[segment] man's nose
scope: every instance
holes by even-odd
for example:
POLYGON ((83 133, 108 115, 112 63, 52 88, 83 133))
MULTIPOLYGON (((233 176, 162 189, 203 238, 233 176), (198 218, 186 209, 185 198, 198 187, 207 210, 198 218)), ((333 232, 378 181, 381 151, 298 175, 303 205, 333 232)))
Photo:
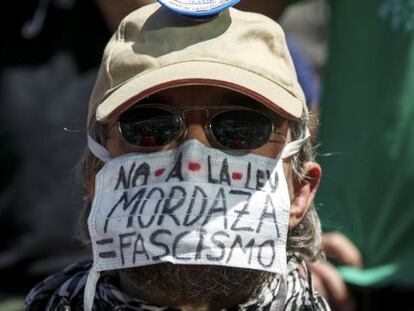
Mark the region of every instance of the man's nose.
POLYGON ((212 147, 207 135, 205 131, 205 122, 207 122, 207 117, 205 112, 199 111, 192 111, 186 113, 185 117, 185 121, 187 129, 186 136, 183 138, 186 140, 196 139, 205 145, 205 146, 212 147))

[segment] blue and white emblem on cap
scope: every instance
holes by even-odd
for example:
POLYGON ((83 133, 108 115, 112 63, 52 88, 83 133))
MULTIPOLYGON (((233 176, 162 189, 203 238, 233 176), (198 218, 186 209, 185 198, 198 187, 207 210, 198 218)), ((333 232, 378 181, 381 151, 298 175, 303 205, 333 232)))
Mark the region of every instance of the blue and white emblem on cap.
POLYGON ((190 17, 198 19, 202 19, 212 17, 218 14, 223 10, 229 7, 234 5, 240 1, 238 0, 158 0, 159 3, 176 13, 190 17))

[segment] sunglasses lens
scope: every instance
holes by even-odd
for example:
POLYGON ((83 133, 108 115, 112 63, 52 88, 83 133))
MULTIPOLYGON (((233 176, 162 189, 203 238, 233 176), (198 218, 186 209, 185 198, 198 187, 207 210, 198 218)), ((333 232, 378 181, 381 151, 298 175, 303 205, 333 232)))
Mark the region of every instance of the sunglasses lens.
POLYGON ((263 114, 252 111, 245 111, 242 110, 238 111, 226 111, 215 116, 211 121, 211 131, 214 136, 220 143, 222 145, 228 148, 243 150, 251 150, 263 146, 270 138, 272 131, 272 121, 263 114))
POLYGON ((124 112, 119 119, 120 128, 122 135, 127 142, 134 145, 145 147, 158 147, 167 145, 176 139, 182 132, 183 126, 181 118, 177 115, 167 110, 155 108, 145 107, 140 108, 138 107, 124 112))

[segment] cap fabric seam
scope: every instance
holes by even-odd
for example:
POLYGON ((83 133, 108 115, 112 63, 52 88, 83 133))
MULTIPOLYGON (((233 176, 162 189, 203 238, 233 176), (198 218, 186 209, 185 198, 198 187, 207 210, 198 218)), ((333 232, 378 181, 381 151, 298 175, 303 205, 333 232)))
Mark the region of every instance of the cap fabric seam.
MULTIPOLYGON (((112 46, 110 51, 109 54, 106 69, 110 82, 110 86, 111 90, 113 88, 114 80, 110 72, 110 69, 112 57, 115 49, 115 45, 118 43, 116 41, 112 46)), ((119 32, 115 33, 115 35, 117 38, 119 34, 119 38, 115 41, 121 40, 124 41, 125 35, 124 37, 125 31, 125 27, 127 19, 126 17, 125 19, 121 21, 120 30, 119 32)), ((106 98, 106 94, 105 93, 102 99, 103 100, 106 98)))

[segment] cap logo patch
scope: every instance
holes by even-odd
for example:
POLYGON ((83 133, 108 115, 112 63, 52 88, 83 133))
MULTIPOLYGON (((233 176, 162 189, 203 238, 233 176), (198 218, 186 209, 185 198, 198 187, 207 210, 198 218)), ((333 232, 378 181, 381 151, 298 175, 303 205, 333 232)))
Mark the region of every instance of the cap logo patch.
POLYGON ((229 7, 234 5, 240 1, 238 0, 158 0, 158 2, 167 8, 176 13, 194 18, 199 18, 201 19, 211 17, 219 13, 223 10, 229 7))

